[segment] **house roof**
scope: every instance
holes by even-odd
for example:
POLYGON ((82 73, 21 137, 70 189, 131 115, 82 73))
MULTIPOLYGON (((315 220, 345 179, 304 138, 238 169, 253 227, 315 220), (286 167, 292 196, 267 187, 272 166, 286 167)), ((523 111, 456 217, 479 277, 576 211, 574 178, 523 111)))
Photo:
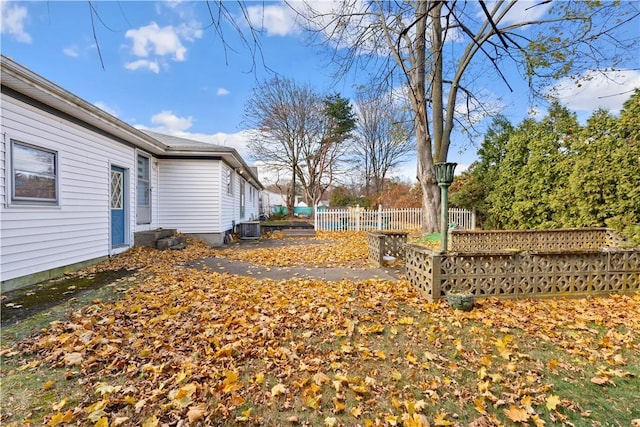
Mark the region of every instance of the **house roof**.
POLYGON ((257 169, 247 165, 243 159, 234 148, 179 137, 160 133, 148 130, 143 130, 144 133, 165 145, 165 155, 178 156, 217 156, 221 157, 241 174, 250 182, 253 183, 262 190, 264 188, 259 181, 257 174, 257 169))
POLYGON ((246 172, 249 181, 261 189, 264 188, 253 169, 248 166, 244 160, 235 149, 193 140, 166 135, 136 128, 66 90, 1 54, 0 59, 0 82, 2 86, 2 92, 11 95, 11 91, 22 96, 24 101, 40 108, 52 109, 73 121, 79 121, 96 130, 110 135, 119 141, 133 145, 145 151, 160 157, 164 156, 187 157, 220 157, 233 168, 244 174, 246 172))

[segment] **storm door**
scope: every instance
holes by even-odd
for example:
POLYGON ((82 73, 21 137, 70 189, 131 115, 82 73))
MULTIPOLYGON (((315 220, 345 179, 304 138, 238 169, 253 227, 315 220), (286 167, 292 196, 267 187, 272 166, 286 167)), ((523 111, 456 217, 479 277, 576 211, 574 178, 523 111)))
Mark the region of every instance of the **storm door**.
POLYGON ((150 158, 143 155, 137 155, 137 176, 136 199, 137 203, 136 208, 136 214, 137 224, 147 224, 151 223, 151 197, 150 174, 150 158))

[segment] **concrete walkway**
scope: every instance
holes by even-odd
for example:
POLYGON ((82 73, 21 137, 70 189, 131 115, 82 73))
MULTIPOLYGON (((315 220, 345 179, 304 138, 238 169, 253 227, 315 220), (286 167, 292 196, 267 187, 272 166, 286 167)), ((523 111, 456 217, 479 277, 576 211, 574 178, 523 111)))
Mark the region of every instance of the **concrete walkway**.
POLYGON ((359 269, 343 267, 337 268, 284 267, 268 267, 254 264, 242 261, 235 261, 222 258, 207 258, 198 260, 190 261, 184 265, 195 268, 207 268, 211 271, 221 273, 259 278, 265 278, 275 280, 281 280, 293 278, 304 278, 331 281, 350 280, 354 281, 371 279, 392 280, 398 280, 401 273, 400 268, 367 268, 359 269))

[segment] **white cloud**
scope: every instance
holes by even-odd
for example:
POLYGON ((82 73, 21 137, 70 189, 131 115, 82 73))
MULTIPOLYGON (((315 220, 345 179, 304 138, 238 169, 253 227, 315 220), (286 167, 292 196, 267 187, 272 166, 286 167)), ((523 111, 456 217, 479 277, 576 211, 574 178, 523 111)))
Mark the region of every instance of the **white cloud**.
POLYGON ((141 59, 136 61, 130 62, 125 64, 126 69, 134 71, 140 69, 148 69, 153 72, 157 74, 159 73, 159 66, 157 61, 150 61, 141 59))
POLYGON ((268 36, 283 36, 300 33, 301 29, 296 21, 296 13, 290 7, 283 3, 275 5, 269 5, 251 6, 247 7, 248 18, 252 25, 257 28, 266 30, 268 36))
POLYGON ((571 110, 581 112, 592 112, 599 108, 604 108, 613 113, 618 113, 624 103, 630 96, 634 89, 640 88, 640 71, 634 70, 622 70, 605 72, 590 71, 584 74, 579 81, 575 82, 568 78, 561 79, 558 84, 548 90, 549 94, 557 97, 560 102, 571 110))
POLYGON ((28 12, 26 7, 18 5, 5 1, 0 1, 0 34, 10 34, 16 41, 24 43, 31 43, 32 39, 29 33, 25 32, 24 25, 28 17, 28 12))
POLYGON ((63 49, 63 53, 67 56, 71 57, 75 57, 74 58, 79 56, 78 48, 75 46, 71 46, 63 49))
POLYGON ((220 96, 228 95, 231 92, 225 88, 218 88, 216 93, 220 96))
POLYGON ((193 118, 190 116, 186 118, 182 117, 179 117, 169 110, 165 110, 152 116, 151 121, 157 127, 148 129, 177 136, 176 132, 182 132, 187 130, 193 125, 193 118))
POLYGON ((115 109, 110 107, 103 102, 99 101, 93 103, 92 104, 101 109, 115 117, 118 117, 119 115, 118 111, 115 109))
POLYGON ((124 34, 126 38, 132 39, 132 53, 136 56, 145 58, 152 54, 163 56, 173 54, 174 60, 183 61, 186 53, 186 49, 181 43, 179 35, 172 26, 160 28, 155 22, 147 26, 141 27, 139 29, 129 30, 124 34))
POLYGON ((142 68, 146 68, 156 73, 159 73, 158 59, 167 56, 171 57, 173 60, 181 62, 186 60, 187 49, 183 43, 183 41, 193 42, 196 38, 201 38, 203 34, 202 30, 184 24, 177 27, 169 26, 160 27, 157 23, 153 22, 151 24, 135 29, 128 30, 125 34, 125 38, 131 39, 131 53, 138 58, 150 58, 148 59, 141 59, 127 63, 126 68, 132 70, 136 70, 142 68))

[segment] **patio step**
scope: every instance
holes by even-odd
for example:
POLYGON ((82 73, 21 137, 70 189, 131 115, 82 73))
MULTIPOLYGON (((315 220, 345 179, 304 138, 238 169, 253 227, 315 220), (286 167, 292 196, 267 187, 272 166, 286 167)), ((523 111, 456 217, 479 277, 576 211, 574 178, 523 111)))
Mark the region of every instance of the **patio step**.
POLYGON ((186 248, 186 237, 182 235, 174 235, 170 237, 165 237, 160 239, 156 241, 156 248, 160 250, 164 250, 168 249, 179 250, 186 248))
POLYGON ((156 242, 161 239, 173 236, 177 233, 177 229, 172 229, 158 228, 158 229, 146 231, 138 232, 134 233, 134 246, 143 246, 156 247, 156 242))
POLYGON ((284 235, 285 239, 287 237, 315 237, 316 233, 314 229, 312 228, 293 228, 289 229, 283 229, 282 231, 284 235))

